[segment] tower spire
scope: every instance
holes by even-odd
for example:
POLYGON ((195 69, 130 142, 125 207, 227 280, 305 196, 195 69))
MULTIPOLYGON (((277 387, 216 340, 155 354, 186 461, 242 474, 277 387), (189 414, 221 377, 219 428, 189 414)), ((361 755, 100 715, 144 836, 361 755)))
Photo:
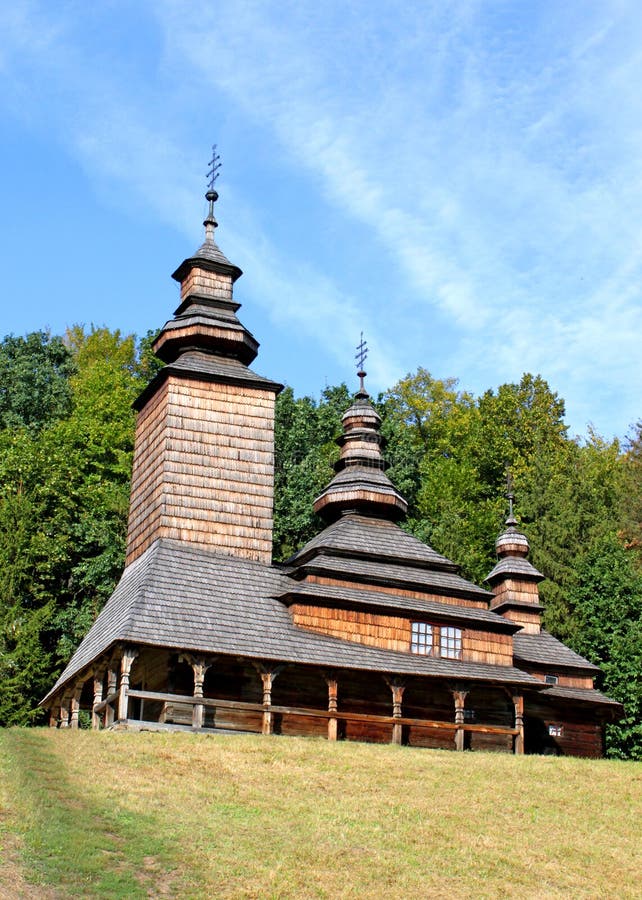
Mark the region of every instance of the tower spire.
POLYGON ((368 398, 369 395, 365 388, 364 379, 367 374, 364 369, 365 360, 366 360, 368 352, 367 342, 363 339, 363 331, 360 334, 360 341, 356 348, 355 360, 357 361, 357 376, 359 377, 360 381, 359 389, 356 395, 357 398, 368 398))
POLYGON ((207 185, 208 189, 205 196, 209 204, 208 213, 206 218, 203 223, 205 227, 205 242, 215 244, 214 231, 218 226, 214 213, 214 204, 219 196, 214 186, 219 176, 219 171, 222 165, 215 143, 212 147, 212 158, 209 163, 209 168, 206 174, 208 181, 207 185))

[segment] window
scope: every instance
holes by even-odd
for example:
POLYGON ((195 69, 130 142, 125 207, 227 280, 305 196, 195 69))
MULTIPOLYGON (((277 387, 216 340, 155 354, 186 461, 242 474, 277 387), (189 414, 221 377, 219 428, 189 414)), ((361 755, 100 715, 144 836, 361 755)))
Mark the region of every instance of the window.
POLYGON ((549 724, 548 729, 549 736, 554 737, 563 737, 563 726, 560 724, 549 724))
POLYGON ((429 624, 418 622, 413 622, 411 630, 411 652, 423 655, 433 655, 433 627, 429 624))
POLYGON ((545 683, 548 684, 553 685, 558 684, 559 679, 557 675, 546 674, 545 677, 545 683))
POLYGON ((411 627, 411 652, 422 655, 430 655, 438 657, 453 659, 461 659, 462 653, 462 632, 460 628, 449 626, 437 626, 421 622, 412 622, 411 627))
POLYGON ((462 634, 460 628, 449 626, 442 626, 440 638, 440 654, 442 658, 460 659, 462 651, 462 634))

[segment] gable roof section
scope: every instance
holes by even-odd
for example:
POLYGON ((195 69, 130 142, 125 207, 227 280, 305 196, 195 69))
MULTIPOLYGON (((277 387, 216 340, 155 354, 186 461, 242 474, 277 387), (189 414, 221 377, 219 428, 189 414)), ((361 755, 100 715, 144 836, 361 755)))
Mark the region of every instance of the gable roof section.
POLYGON ((446 596, 452 595, 489 603, 493 594, 459 576, 457 565, 389 520, 347 513, 312 539, 287 562, 293 577, 298 578, 308 573, 332 574, 352 580, 407 586, 446 596))
POLYGON ((117 642, 124 642, 215 654, 244 656, 249 658, 402 674, 478 680, 540 688, 541 682, 514 667, 467 663, 380 649, 314 633, 295 626, 286 607, 277 598, 291 583, 282 570, 256 562, 217 554, 202 548, 169 540, 159 540, 126 569, 117 588, 44 702, 70 679, 117 642))
POLYGON ((516 662, 547 666, 555 666, 566 669, 579 669, 591 673, 598 673, 600 669, 573 651, 546 631, 542 631, 538 634, 517 633, 514 637, 514 658, 516 662))
POLYGON ((393 561, 402 561, 408 565, 430 566, 447 571, 456 572, 457 566, 445 557, 403 530, 396 524, 387 520, 363 516, 356 514, 347 514, 331 524, 313 538, 286 562, 290 565, 299 565, 322 551, 344 555, 361 555, 372 558, 393 561))
POLYGON ((308 605, 316 605, 355 609, 361 607, 370 612, 374 609, 392 611, 409 615, 419 615, 437 620, 472 626, 477 625, 494 632, 515 633, 521 626, 489 610, 446 603, 427 599, 407 597, 379 591, 313 583, 295 583, 287 588, 279 597, 288 607, 291 603, 302 602, 308 605))

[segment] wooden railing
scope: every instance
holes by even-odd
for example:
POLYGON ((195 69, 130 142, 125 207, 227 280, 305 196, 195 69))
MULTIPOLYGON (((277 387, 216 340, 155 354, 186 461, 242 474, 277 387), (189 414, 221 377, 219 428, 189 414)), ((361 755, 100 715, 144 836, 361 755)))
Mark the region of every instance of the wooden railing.
MULTIPOLYGON (((272 704, 268 706, 261 703, 218 699, 135 689, 129 689, 128 698, 197 707, 265 714, 267 712, 272 714, 316 718, 351 723, 365 723, 395 726, 408 726, 455 732, 503 735, 515 737, 519 734, 519 728, 506 726, 448 722, 402 716, 382 715, 343 711, 332 711, 303 707, 295 707, 272 704)), ((95 714, 99 714, 115 704, 120 695, 120 691, 110 694, 93 708, 95 714)), ((155 723, 146 722, 149 726, 155 723)))

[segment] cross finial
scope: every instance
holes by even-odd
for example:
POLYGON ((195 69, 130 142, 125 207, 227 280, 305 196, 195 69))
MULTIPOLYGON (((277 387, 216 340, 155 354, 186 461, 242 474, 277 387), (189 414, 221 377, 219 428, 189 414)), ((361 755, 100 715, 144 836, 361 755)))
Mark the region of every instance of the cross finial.
POLYGON ((216 181, 219 176, 219 171, 222 165, 220 158, 216 151, 217 144, 212 145, 212 158, 208 164, 210 167, 206 175, 208 179, 208 192, 214 192, 215 190, 214 186, 216 181))
POLYGON ((355 360, 357 361, 357 374, 360 379, 360 383, 359 394, 367 394, 364 384, 364 379, 367 373, 364 370, 364 366, 368 351, 367 343, 363 337, 363 331, 360 334, 360 341, 356 348, 355 360))

